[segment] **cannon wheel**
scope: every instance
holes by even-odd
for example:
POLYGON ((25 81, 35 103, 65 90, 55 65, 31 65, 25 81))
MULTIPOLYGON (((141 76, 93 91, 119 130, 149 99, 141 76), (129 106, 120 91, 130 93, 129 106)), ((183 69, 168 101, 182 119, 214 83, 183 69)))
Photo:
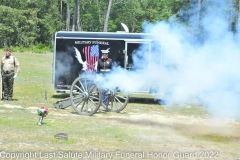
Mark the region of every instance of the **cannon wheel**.
POLYGON ((98 110, 101 105, 102 99, 102 93, 95 82, 94 81, 94 80, 88 77, 77 77, 72 84, 70 91, 70 100, 73 107, 76 112, 81 115, 85 115, 90 116, 94 114, 98 110))
POLYGON ((127 105, 129 100, 129 93, 123 92, 122 92, 118 89, 115 89, 107 91, 111 93, 108 94, 108 96, 104 97, 104 95, 101 96, 103 96, 102 105, 106 110, 106 111, 111 112, 119 112, 123 110, 127 105))

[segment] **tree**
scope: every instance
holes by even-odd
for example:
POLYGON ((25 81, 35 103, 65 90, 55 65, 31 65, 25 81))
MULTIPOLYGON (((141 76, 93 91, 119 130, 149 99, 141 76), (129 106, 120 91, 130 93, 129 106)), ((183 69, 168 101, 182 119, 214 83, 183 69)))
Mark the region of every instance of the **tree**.
POLYGON ((75 5, 74 3, 74 9, 73 22, 72 31, 75 31, 76 26, 76 22, 77 18, 76 20, 77 16, 77 0, 74 0, 75 5))
POLYGON ((77 27, 78 31, 81 31, 82 30, 80 24, 80 0, 77 0, 77 9, 76 7, 77 11, 77 27))
POLYGON ((66 17, 66 31, 69 31, 70 29, 70 0, 67 0, 67 4, 66 17))
MULTIPOLYGON (((0 0, 0 38, 1 46, 11 45, 16 46, 29 46, 41 43, 48 45, 52 44, 53 37, 56 31, 62 30, 73 31, 88 31, 97 32, 101 31, 108 32, 113 32, 123 30, 120 23, 125 23, 129 28, 130 32, 142 32, 144 22, 154 23, 163 20, 168 21, 171 16, 176 18, 180 22, 190 28, 194 35, 198 35, 203 28, 201 25, 201 19, 205 16, 207 5, 216 5, 209 0, 177 0, 173 1, 167 0, 159 0, 155 1, 151 0, 73 0, 44 1, 34 0, 0 0), (187 11, 194 6, 194 12, 187 11), (194 24, 193 22, 192 18, 194 18, 194 24)), ((238 13, 228 8, 223 8, 222 10, 228 13, 229 30, 235 30, 240 26, 240 0, 227 0, 231 3, 234 3, 233 7, 238 10, 238 13)))
POLYGON ((112 0, 109 0, 108 7, 106 13, 104 17, 106 17, 104 19, 104 23, 103 32, 107 32, 108 24, 109 15, 111 10, 112 2, 112 0))
POLYGON ((27 10, 20 10, 5 6, 0 6, 0 11, 1 9, 0 16, 0 38, 4 46, 15 46, 19 45, 24 46, 30 46, 34 41, 37 36, 38 30, 37 24, 38 20, 35 11, 27 10))
POLYGON ((60 0, 60 30, 62 30, 62 22, 63 18, 62 20, 63 14, 63 0, 60 0))

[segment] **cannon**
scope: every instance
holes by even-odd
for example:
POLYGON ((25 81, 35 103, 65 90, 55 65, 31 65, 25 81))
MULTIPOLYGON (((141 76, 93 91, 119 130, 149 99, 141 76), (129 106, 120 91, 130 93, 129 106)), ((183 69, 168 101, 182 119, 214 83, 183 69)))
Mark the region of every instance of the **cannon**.
POLYGON ((62 109, 66 108, 67 107, 72 106, 77 113, 81 115, 85 115, 90 116, 97 112, 101 105, 103 107, 105 111, 110 112, 120 112, 126 107, 129 100, 129 93, 125 92, 121 92, 121 90, 117 88, 118 87, 112 89, 108 88, 101 88, 101 87, 95 79, 94 81, 94 76, 81 76, 77 78, 76 78, 72 84, 70 90, 70 97, 66 99, 59 101, 54 104, 55 108, 62 109))

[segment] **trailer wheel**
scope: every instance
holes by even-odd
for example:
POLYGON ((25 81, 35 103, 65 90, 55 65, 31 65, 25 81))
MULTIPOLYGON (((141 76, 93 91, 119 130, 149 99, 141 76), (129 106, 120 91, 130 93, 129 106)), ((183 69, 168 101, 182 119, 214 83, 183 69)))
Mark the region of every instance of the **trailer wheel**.
POLYGON ((90 116, 94 114, 98 110, 101 105, 102 97, 102 93, 95 82, 91 78, 87 77, 79 77, 75 79, 71 87, 70 92, 70 100, 73 107, 76 112, 81 115, 85 115, 90 116))
POLYGON ((108 90, 108 94, 105 95, 105 94, 102 95, 103 99, 102 97, 102 106, 107 110, 105 111, 112 112, 119 112, 123 110, 127 105, 129 100, 129 93, 125 92, 121 92, 117 87, 116 89, 108 90))

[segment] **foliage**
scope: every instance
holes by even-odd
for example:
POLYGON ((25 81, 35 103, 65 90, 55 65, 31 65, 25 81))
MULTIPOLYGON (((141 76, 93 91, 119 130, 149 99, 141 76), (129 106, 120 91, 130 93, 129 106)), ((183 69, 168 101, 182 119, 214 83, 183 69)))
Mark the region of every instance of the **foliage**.
MULTIPOLYGON (((8 46, 20 47, 20 52, 23 48, 41 44, 48 46, 53 45, 55 31, 64 30, 66 29, 67 2, 70 2, 69 6, 70 8, 70 25, 74 22, 74 17, 78 17, 79 22, 79 27, 74 28, 68 25, 68 28, 76 30, 100 32, 103 31, 104 24, 108 7, 109 0, 89 0, 85 1, 77 0, 71 0, 47 1, 29 0, 25 1, 21 0, 17 0, 13 1, 0 1, 0 48, 8 46), (76 9, 77 2, 79 2, 79 9, 80 11, 79 16, 74 16, 74 9, 76 9)), ((195 15, 199 14, 204 17, 204 7, 201 8, 201 15, 199 11, 189 12, 188 9, 193 6, 197 7, 199 4, 203 6, 209 5, 209 0, 177 0, 173 1, 165 0, 158 0, 154 1, 150 0, 112 0, 112 4, 108 21, 108 32, 114 32, 124 30, 119 23, 125 23, 129 28, 129 32, 142 32, 143 30, 142 26, 144 22, 154 23, 163 20, 167 21, 172 16, 176 17, 180 22, 190 26, 192 30, 197 30, 188 23, 193 14, 195 15)), ((238 23, 237 13, 231 11, 227 11, 231 21, 232 30, 236 31, 238 23)), ((228 0, 232 5, 232 6, 238 10, 239 0, 228 0)))
POLYGON ((29 10, 20 10, 12 8, 5 6, 0 6, 0 11, 1 9, 0 16, 0 27, 1 25, 0 34, 1 41, 2 46, 6 46, 19 45, 28 46, 32 44, 32 40, 33 42, 36 35, 37 27, 36 22, 37 24, 36 17, 36 12, 29 10))
MULTIPOLYGON (((36 45, 30 45, 32 46, 25 47, 21 45, 19 46, 11 47, 12 52, 29 52, 38 53, 42 53, 53 52, 53 47, 52 45, 48 46, 44 44, 40 43, 36 45)), ((5 47, 1 49, 3 50, 4 51, 5 51, 7 47, 5 47)))
MULTIPOLYGON (((6 46, 16 46, 27 47, 41 43, 48 45, 52 43, 52 35, 58 30, 59 20, 59 16, 57 3, 50 1, 25 1, 27 2, 20 1, 16 1, 11 7, 0 5, 0 11, 1 9, 0 16, 0 35, 1 47, 6 46)), ((6 1, 5 4, 9 4, 6 1)))
POLYGON ((32 52, 37 53, 45 53, 43 52, 47 53, 45 52, 49 51, 49 47, 44 44, 41 43, 37 44, 38 45, 32 47, 32 52))

